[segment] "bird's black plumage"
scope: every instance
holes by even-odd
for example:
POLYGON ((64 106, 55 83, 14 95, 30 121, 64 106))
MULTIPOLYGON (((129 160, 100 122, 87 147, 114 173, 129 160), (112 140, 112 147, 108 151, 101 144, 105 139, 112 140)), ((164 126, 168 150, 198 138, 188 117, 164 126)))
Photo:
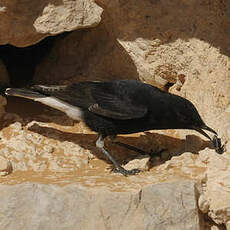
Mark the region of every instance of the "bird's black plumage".
POLYGON ((200 128, 205 125, 193 104, 189 101, 183 98, 160 90, 154 86, 137 81, 127 80, 117 80, 119 81, 97 82, 85 82, 77 83, 64 87, 52 87, 34 86, 32 89, 43 94, 57 98, 62 101, 81 108, 84 112, 83 119, 87 126, 93 130, 105 136, 120 134, 126 134, 149 130, 164 129, 193 129, 193 127, 198 127, 200 128))
MULTIPOLYGON (((113 80, 115 81, 95 82, 83 82, 77 83, 67 86, 45 86, 37 85, 33 86, 29 89, 8 89, 5 94, 9 95, 26 97, 26 93, 28 98, 51 97, 72 106, 80 109, 82 113, 82 119, 89 128, 100 135, 98 146, 102 143, 103 139, 108 136, 115 136, 118 134, 129 134, 149 130, 172 129, 194 129, 212 140, 202 129, 205 129, 216 134, 214 130, 205 125, 194 105, 189 101, 179 96, 162 91, 154 86, 137 81, 131 80, 113 80)), ((118 164, 113 162, 117 168, 121 168, 118 164)), ((109 157, 104 151, 107 151, 102 147, 105 154, 109 157)), ((121 173, 125 174, 126 170, 121 173)))

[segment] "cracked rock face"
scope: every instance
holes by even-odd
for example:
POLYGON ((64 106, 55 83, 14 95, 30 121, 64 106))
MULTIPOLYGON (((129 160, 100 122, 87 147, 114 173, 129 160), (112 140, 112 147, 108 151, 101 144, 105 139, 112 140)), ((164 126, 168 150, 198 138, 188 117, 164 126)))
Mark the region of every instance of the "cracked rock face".
POLYGON ((200 152, 200 156, 201 161, 207 165, 207 169, 202 180, 202 192, 199 198, 199 206, 202 212, 207 213, 212 219, 217 224, 225 224, 226 228, 229 225, 230 221, 229 209, 230 205, 229 187, 230 179, 229 171, 230 167, 230 153, 227 152, 220 156, 215 154, 214 151, 204 150, 200 152))
POLYGON ((129 230, 134 229, 176 229, 180 230, 189 229, 199 230, 199 222, 198 211, 196 207, 196 196, 194 183, 185 181, 174 183, 165 183, 153 185, 131 193, 123 192, 111 192, 104 188, 98 189, 90 189, 74 184, 62 187, 51 185, 29 184, 24 184, 12 186, 6 185, 0 185, 0 191, 2 199, 0 201, 1 211, 0 226, 4 229, 12 229, 17 230, 21 229, 28 230, 42 229, 46 230, 51 229, 64 229, 69 230, 76 229, 82 229, 89 230, 97 228, 102 230, 113 229, 129 230), (21 218, 23 209, 23 215, 28 218, 21 218))

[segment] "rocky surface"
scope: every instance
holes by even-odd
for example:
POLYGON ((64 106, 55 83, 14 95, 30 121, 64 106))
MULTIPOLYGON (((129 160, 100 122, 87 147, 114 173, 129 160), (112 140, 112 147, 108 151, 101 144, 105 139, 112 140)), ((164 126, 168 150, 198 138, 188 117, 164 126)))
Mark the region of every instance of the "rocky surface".
POLYGON ((67 35, 63 38, 57 39, 49 55, 37 66, 34 78, 35 83, 59 84, 85 80, 102 80, 106 79, 110 80, 119 78, 120 79, 138 79, 138 74, 136 70, 136 67, 125 50, 122 47, 116 40, 117 39, 111 37, 104 24, 100 24, 99 26, 93 29, 73 32, 67 35))
POLYGON ((98 25, 101 20, 101 14, 103 10, 99 6, 95 4, 93 0, 84 0, 72 1, 64 0, 62 4, 48 4, 43 10, 42 15, 37 18, 34 23, 35 30, 39 33, 56 35, 65 31, 72 31, 77 29, 93 27, 98 25))
MULTIPOLYGON (((123 189, 135 189, 145 184, 150 184, 163 181, 171 181, 181 178, 186 178, 185 173, 180 168, 189 167, 193 158, 196 159, 198 156, 188 152, 196 145, 196 152, 209 146, 209 142, 203 140, 198 137, 194 138, 190 135, 187 139, 183 139, 179 132, 167 132, 157 133, 149 132, 125 136, 120 136, 118 140, 125 143, 130 144, 149 152, 158 152, 163 146, 171 151, 164 151, 160 160, 158 156, 152 159, 148 157, 139 158, 135 152, 129 151, 108 141, 106 143, 106 147, 127 169, 138 167, 143 171, 139 176, 126 178, 120 175, 111 172, 111 167, 95 145, 97 135, 91 132, 81 123, 75 123, 62 114, 34 102, 13 98, 8 98, 7 112, 2 119, 0 135, 1 140, 0 155, 12 162, 13 172, 9 177, 2 179, 4 183, 14 183, 17 177, 18 183, 35 178, 41 182, 45 179, 53 183, 69 183, 73 180, 76 182, 83 182, 95 186, 95 182, 100 183, 97 185, 111 186, 115 188, 121 189, 128 180, 128 184, 123 189), (166 167, 161 165, 172 155, 177 155, 185 153, 174 160, 175 165, 169 167, 169 162, 165 163, 166 167), (33 174, 33 177, 24 178, 28 171, 33 174), (113 185, 113 177, 122 183, 113 185), (20 112, 17 107, 24 107, 20 112), (23 173, 23 176, 17 176, 23 173)), ((196 178, 200 172, 194 169, 194 174, 192 178, 196 178)))
POLYGON ((3 229, 17 229, 21 212, 13 210, 25 210, 29 216, 23 216, 23 224, 29 229, 59 228, 73 229, 77 225, 85 229, 95 229, 95 224, 92 220, 98 219, 96 228, 103 229, 152 229, 230 229, 230 180, 229 176, 230 158, 230 51, 229 46, 230 10, 230 2, 226 0, 162 1, 145 0, 141 1, 96 0, 96 4, 92 1, 51 1, 36 2, 20 1, 27 7, 15 8, 16 2, 2 1, 0 8, 0 16, 1 44, 9 43, 19 46, 24 46, 35 43, 50 34, 55 34, 84 27, 99 26, 73 32, 57 38, 48 56, 37 66, 34 81, 38 83, 60 84, 84 80, 125 79, 139 79, 186 98, 193 102, 207 125, 216 130, 225 145, 224 155, 218 155, 212 148, 209 141, 192 131, 172 130, 148 132, 119 137, 120 141, 148 151, 158 152, 163 148, 167 149, 160 158, 140 158, 131 151, 127 151, 106 141, 106 147, 126 169, 139 167, 142 171, 139 175, 127 177, 111 172, 111 166, 95 146, 96 135, 88 130, 82 123, 75 123, 62 114, 30 101, 8 98, 7 113, 1 118, 0 145, 1 166, 9 175, 1 178, 0 194, 5 198, 0 201, 4 211, 0 213, 3 229), (6 171, 8 163, 12 165, 11 170, 6 171), (195 182, 198 192, 193 188, 195 182), (37 13, 28 11, 33 8, 37 13), (49 218, 56 220, 48 223, 49 218), (87 213, 90 219, 85 219, 87 213))
POLYGON ((179 0, 173 1, 151 1, 147 0, 141 1, 117 1, 97 0, 97 2, 104 10, 101 23, 97 28, 84 31, 78 31, 66 37, 65 40, 58 41, 50 55, 38 68, 36 78, 41 80, 50 82, 53 78, 56 83, 63 79, 75 78, 75 80, 88 79, 137 78, 162 87, 167 86, 168 82, 174 84, 176 81, 179 88, 188 77, 195 78, 201 75, 203 79, 210 75, 210 68, 214 77, 221 72, 226 74, 227 66, 227 58, 230 53, 228 42, 229 32, 230 16, 228 12, 229 6, 229 2, 216 0, 212 1, 200 0, 189 2, 179 0))
POLYGON ((101 18, 102 8, 97 5, 93 0, 80 0, 76 1, 68 0, 61 1, 59 0, 32 1, 28 0, 18 1, 14 1, 2 0, 0 7, 0 31, 1 35, 0 40, 0 44, 11 44, 19 47, 23 47, 35 44, 44 38, 51 35, 83 28, 94 27, 100 22, 101 18))
MULTIPOLYGON (((184 208, 171 206, 171 197, 172 203, 184 205, 191 199, 187 196, 182 200, 183 195, 177 190, 181 180, 195 181, 198 187, 202 184, 198 194, 194 189, 194 182, 191 182, 192 186, 188 186, 185 193, 193 194, 192 202, 197 202, 199 196, 199 209, 212 218, 216 224, 223 224, 227 225, 228 217, 226 210, 228 210, 228 198, 229 194, 227 181, 229 166, 229 151, 221 155, 217 155, 208 141, 192 135, 191 131, 184 132, 180 131, 149 132, 133 135, 119 137, 120 141, 133 145, 148 151, 158 151, 161 146, 171 150, 163 152, 162 159, 156 157, 152 159, 148 157, 140 158, 133 152, 125 150, 106 141, 106 148, 128 169, 139 167, 143 170, 139 175, 127 177, 111 172, 111 167, 103 156, 95 147, 96 135, 88 130, 82 123, 75 123, 60 113, 33 102, 9 97, 8 101, 7 112, 2 119, 0 155, 12 164, 12 173, 6 177, 1 178, 2 184, 11 185, 2 189, 9 189, 5 194, 11 194, 10 190, 14 191, 30 187, 34 183, 45 184, 49 185, 35 185, 34 196, 40 196, 40 189, 52 194, 60 193, 64 192, 68 198, 72 196, 79 197, 74 193, 68 193, 70 187, 72 191, 78 191, 78 187, 93 190, 103 197, 107 196, 107 190, 116 197, 116 202, 125 199, 138 191, 159 185, 159 193, 154 190, 154 194, 146 198, 149 203, 143 206, 153 205, 159 211, 148 211, 136 214, 136 225, 141 228, 150 229, 163 218, 162 222, 167 226, 169 220, 176 218, 181 220, 173 225, 177 229, 205 229, 202 216, 198 216, 198 206, 194 209, 188 219, 184 217, 185 213, 184 208), (161 195, 167 197, 166 203, 161 207, 178 211, 166 218, 160 217, 148 218, 148 216, 161 215, 158 208, 160 208, 161 195), (171 195, 165 195, 175 190, 175 197, 171 195), (23 107, 24 111, 18 111, 17 106, 23 107), (166 182, 170 183, 172 187, 168 190, 166 182), (54 187, 50 185, 55 183, 59 187, 54 187), (18 188, 15 184, 21 184, 18 188), (198 217, 201 221, 199 224, 198 217)), ((47 210, 54 210, 50 206, 54 205, 53 197, 41 195, 40 202, 45 199, 47 210)), ((36 207, 37 203, 28 204, 32 201, 27 197, 26 204, 36 207)), ((206 229, 219 226, 211 222, 206 229)), ((64 211, 60 218, 64 218, 69 213, 64 211)), ((32 225, 31 219, 25 218, 26 223, 32 225)), ((115 206, 107 202, 107 209, 115 206)), ((93 197, 84 191, 85 197, 93 197)), ((3 225, 10 220, 5 217, 3 225)), ((79 198, 83 206, 86 201, 79 198)), ((3 213, 13 212, 10 208, 3 213)), ((43 226, 43 217, 39 223, 43 226)), ((35 213, 35 221, 39 215, 35 213)), ((42 217, 47 212, 41 212, 42 217)), ((15 227, 12 222, 11 229, 15 227)), ((61 206, 63 201, 56 206, 61 206)), ((109 226, 114 226, 112 221, 109 226)), ((83 230, 87 226, 83 224, 83 230)), ((87 229, 92 229, 90 225, 87 229)), ((25 195, 29 197, 33 195, 25 195)))
POLYGON ((229 176, 230 162, 230 156, 229 152, 224 154, 220 156, 216 155, 213 151, 204 150, 200 152, 200 157, 201 161, 207 165, 207 170, 202 180, 202 192, 199 198, 199 206, 201 211, 208 214, 214 221, 215 223, 220 224, 225 224, 228 230, 229 226, 230 217, 229 214, 229 206, 230 202, 229 197, 229 180, 230 174, 229 176))
POLYGON ((9 161, 5 158, 1 156, 0 157, 0 174, 1 176, 5 176, 12 172, 12 166, 10 161, 9 161))
POLYGON ((111 192, 105 188, 95 189, 91 189, 74 184, 62 187, 52 185, 30 184, 22 184, 13 186, 5 185, 0 185, 0 190, 1 198, 0 203, 1 209, 0 228, 7 230, 13 229, 18 230, 22 229, 27 230, 44 229, 42 230, 55 229, 60 230, 64 229, 68 230, 77 229, 91 230, 96 228, 101 230, 114 229, 128 230, 135 229, 176 229, 180 230, 189 229, 200 229, 199 217, 196 205, 196 195, 194 183, 186 181, 175 183, 165 183, 149 186, 133 192, 111 192))

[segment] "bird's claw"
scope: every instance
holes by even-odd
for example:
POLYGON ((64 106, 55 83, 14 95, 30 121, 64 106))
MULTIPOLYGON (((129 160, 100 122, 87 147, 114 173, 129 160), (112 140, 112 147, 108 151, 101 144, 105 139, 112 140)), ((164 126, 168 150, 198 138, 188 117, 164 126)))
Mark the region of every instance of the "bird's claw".
POLYGON ((224 145, 221 144, 221 139, 216 136, 218 135, 214 135, 213 140, 212 138, 212 142, 214 146, 215 150, 218 154, 222 154, 224 151, 224 145))
POLYGON ((127 170, 122 167, 118 167, 120 168, 113 168, 113 172, 118 173, 120 173, 124 175, 125 176, 131 175, 135 175, 139 173, 141 170, 137 169, 127 170))

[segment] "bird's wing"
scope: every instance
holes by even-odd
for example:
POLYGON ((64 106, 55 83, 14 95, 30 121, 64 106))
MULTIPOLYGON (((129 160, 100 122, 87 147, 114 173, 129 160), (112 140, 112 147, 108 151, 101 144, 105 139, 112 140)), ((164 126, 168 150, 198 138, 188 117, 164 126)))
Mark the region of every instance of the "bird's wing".
POLYGON ((147 107, 141 104, 137 104, 134 96, 130 93, 132 89, 128 87, 118 86, 118 87, 111 82, 82 82, 80 83, 76 83, 69 86, 53 86, 49 87, 45 86, 33 86, 33 90, 34 89, 47 95, 55 97, 72 105, 87 109, 92 112, 96 114, 110 118, 123 120, 130 119, 140 118, 144 116, 147 112, 147 107))
POLYGON ((92 112, 97 114, 100 115, 111 118, 124 120, 129 119, 141 118, 145 115, 147 111, 147 107, 146 107, 142 105, 136 105, 134 101, 130 99, 129 95, 124 95, 124 97, 113 92, 93 91, 93 98, 95 99, 96 103, 92 104, 88 109, 92 112))

